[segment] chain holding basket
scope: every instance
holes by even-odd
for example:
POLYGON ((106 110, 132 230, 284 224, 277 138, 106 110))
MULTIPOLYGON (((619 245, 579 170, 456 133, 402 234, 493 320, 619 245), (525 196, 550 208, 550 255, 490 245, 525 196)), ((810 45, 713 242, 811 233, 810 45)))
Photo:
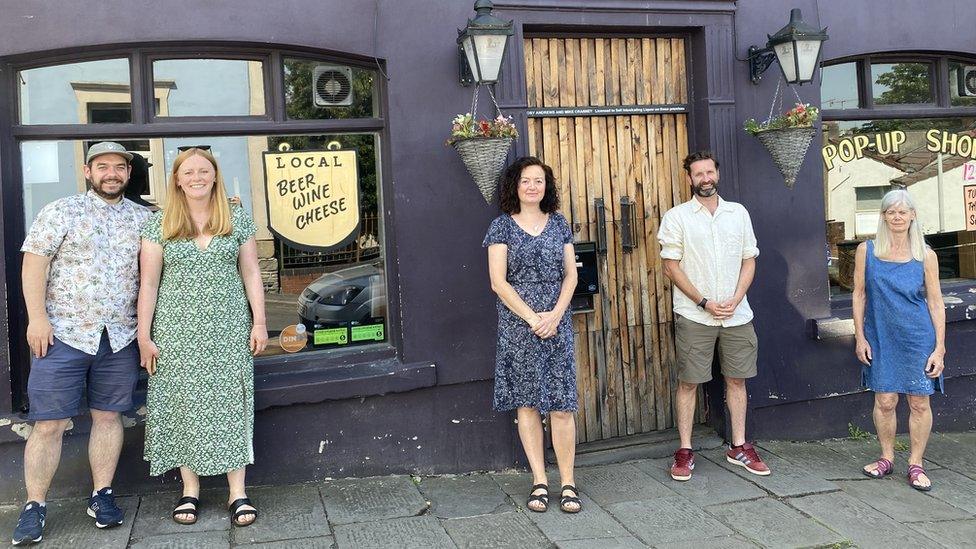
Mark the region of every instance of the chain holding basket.
POLYGON ((781 113, 783 106, 783 94, 780 93, 782 81, 782 76, 778 82, 767 119, 759 124, 752 118, 745 122, 744 129, 758 139, 770 153, 774 162, 782 174, 787 187, 792 188, 811 142, 817 131, 813 126, 819 115, 819 108, 803 102, 795 90, 791 87, 797 101, 794 107, 779 116, 773 117, 773 111, 778 98, 781 113))
POLYGON ((497 116, 493 119, 476 120, 480 84, 474 90, 470 112, 458 115, 453 119, 451 135, 447 142, 457 151, 468 172, 488 204, 493 202, 497 192, 500 175, 504 169, 509 150, 518 136, 518 132, 511 117, 506 117, 502 114, 495 98, 491 87, 487 86, 497 116))

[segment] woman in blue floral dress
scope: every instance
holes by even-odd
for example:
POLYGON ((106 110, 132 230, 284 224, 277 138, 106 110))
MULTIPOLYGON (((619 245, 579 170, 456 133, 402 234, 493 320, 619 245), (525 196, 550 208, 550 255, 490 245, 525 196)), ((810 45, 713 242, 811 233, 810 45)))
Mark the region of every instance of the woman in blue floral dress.
POLYGON ((572 324, 569 306, 577 281, 573 234, 567 221, 558 211, 559 201, 552 169, 535 157, 522 157, 508 167, 503 177, 500 202, 504 214, 493 220, 483 243, 488 248, 489 270, 492 288, 498 296, 498 336, 493 407, 499 411, 517 409, 519 435, 533 475, 533 486, 526 505, 531 511, 544 512, 548 507, 548 485, 544 461, 542 416, 549 414, 553 442, 562 482, 560 510, 574 514, 582 509, 573 475, 575 452, 575 412, 578 407, 572 324))

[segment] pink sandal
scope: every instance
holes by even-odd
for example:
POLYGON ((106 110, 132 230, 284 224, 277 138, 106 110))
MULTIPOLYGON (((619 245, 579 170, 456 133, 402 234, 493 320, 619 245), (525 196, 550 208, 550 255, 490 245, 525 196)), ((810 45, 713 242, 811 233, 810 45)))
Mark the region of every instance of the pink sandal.
POLYGON ((927 473, 921 465, 911 464, 908 469, 908 483, 913 488, 920 491, 931 491, 931 485, 925 486, 918 484, 919 476, 925 474, 927 477, 927 473))
POLYGON ((880 479, 892 473, 893 471, 893 465, 891 461, 885 458, 880 458, 874 463, 877 467, 873 470, 862 469, 862 472, 867 476, 871 478, 880 479))

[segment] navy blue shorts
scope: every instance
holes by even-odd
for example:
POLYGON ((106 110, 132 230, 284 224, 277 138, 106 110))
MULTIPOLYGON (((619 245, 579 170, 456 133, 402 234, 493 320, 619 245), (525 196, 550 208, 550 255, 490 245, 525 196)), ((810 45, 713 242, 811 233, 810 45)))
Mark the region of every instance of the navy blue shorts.
POLYGON ((103 331, 97 355, 90 355, 70 346, 55 338, 53 346, 49 346, 46 356, 42 358, 33 357, 28 383, 29 410, 28 419, 33 420, 47 420, 64 419, 79 415, 82 411, 82 399, 87 385, 87 408, 105 411, 123 412, 132 408, 133 394, 139 375, 139 357, 138 344, 134 341, 118 352, 112 352, 107 333, 103 331))

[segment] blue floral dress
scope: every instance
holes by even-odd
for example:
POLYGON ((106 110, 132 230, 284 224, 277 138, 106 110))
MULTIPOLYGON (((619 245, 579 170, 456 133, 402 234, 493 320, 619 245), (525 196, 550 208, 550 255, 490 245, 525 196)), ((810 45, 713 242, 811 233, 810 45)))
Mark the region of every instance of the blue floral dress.
MULTIPOLYGON (((528 324, 505 306, 499 298, 497 302, 498 330, 493 409, 500 411, 530 406, 543 414, 553 411, 577 411, 578 405, 571 312, 567 311, 560 322, 555 337, 543 340, 534 334, 528 324)), ((493 220, 483 243, 485 247, 495 244, 505 244, 507 248, 507 280, 519 295, 534 312, 551 311, 557 303, 564 274, 564 246, 573 240, 572 231, 566 219, 560 213, 553 213, 540 235, 534 237, 526 232, 506 213, 493 220)))

